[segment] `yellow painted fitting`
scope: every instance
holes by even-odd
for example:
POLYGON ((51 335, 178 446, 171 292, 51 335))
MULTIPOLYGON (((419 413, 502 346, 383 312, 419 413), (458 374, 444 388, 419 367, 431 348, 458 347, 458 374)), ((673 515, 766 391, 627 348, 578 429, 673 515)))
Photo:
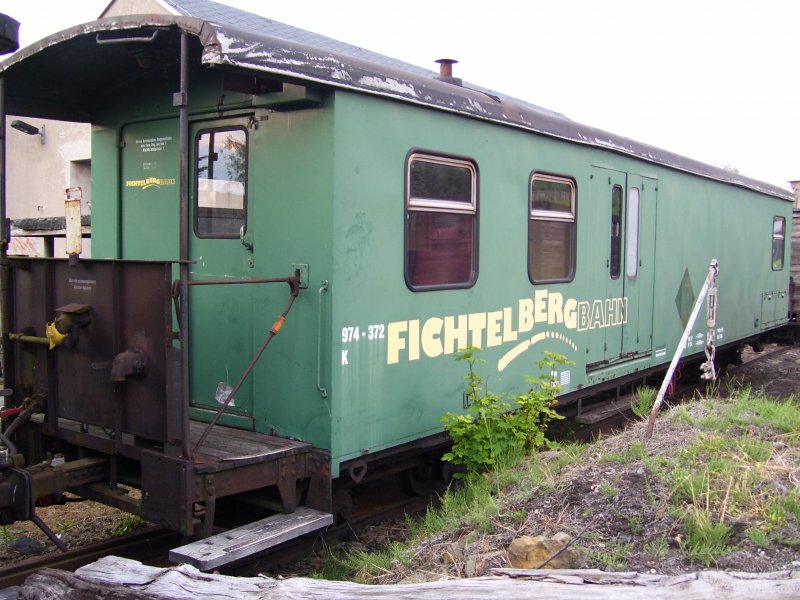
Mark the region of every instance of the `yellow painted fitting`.
POLYGON ((57 345, 62 345, 68 334, 64 334, 59 331, 57 327, 55 322, 49 322, 46 326, 46 337, 49 342, 49 348, 50 350, 54 349, 57 345))
POLYGON ((274 323, 270 331, 273 335, 277 335, 277 334, 280 330, 285 322, 285 317, 281 316, 274 322, 274 323))

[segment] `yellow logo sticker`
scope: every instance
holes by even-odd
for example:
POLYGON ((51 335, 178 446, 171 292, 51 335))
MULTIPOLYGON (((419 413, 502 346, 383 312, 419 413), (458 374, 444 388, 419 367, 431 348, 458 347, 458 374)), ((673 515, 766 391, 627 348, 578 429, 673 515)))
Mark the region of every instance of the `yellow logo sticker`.
POLYGON ((155 188, 159 189, 164 186, 172 186, 176 185, 176 178, 166 178, 148 177, 150 178, 135 180, 127 180, 124 185, 128 188, 140 188, 144 190, 155 188))

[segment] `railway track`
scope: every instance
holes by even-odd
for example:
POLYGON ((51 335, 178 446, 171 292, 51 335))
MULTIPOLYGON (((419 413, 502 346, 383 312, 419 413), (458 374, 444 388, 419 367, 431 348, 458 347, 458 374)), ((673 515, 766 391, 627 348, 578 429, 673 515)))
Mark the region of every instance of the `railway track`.
MULTIPOLYGON (((355 534, 372 523, 385 521, 424 511, 431 503, 433 496, 415 496, 402 493, 400 486, 392 482, 384 485, 369 485, 378 492, 367 491, 355 494, 353 510, 353 515, 349 521, 331 526, 322 533, 317 533, 295 539, 261 553, 253 559, 229 565, 219 571, 226 574, 244 576, 265 572, 274 572, 308 557, 320 541, 330 546, 342 538, 355 534)), ((0 568, 0 592, 10 587, 22 585, 28 576, 44 568, 73 571, 104 556, 113 555, 134 559, 150 565, 170 565, 168 554, 169 550, 184 543, 180 534, 162 528, 151 527, 135 533, 63 552, 54 552, 0 568)))
POLYGON ((158 527, 149 527, 138 532, 62 552, 56 552, 33 558, 6 566, 0 567, 0 591, 10 586, 21 585, 27 576, 43 568, 49 568, 73 571, 102 557, 112 554, 145 562, 154 563, 160 558, 165 557, 168 550, 181 542, 181 536, 173 531, 158 527))

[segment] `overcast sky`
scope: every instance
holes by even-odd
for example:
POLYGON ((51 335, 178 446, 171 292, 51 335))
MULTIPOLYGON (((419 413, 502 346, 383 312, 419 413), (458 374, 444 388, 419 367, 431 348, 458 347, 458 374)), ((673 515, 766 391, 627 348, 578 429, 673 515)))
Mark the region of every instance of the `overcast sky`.
MULTIPOLYGON (((268 2, 264 0, 222 0, 236 7, 435 70, 434 60, 444 57, 457 59, 454 76, 560 112, 570 118, 717 165, 734 167, 744 174, 787 188, 787 181, 800 179, 800 4, 795 0, 675 0, 657 3, 644 0, 532 0, 513 2, 410 0, 298 0, 294 2, 268 2)), ((21 22, 21 45, 27 45, 55 31, 96 18, 108 4, 107 0, 2 0, 0 10, 21 22)))

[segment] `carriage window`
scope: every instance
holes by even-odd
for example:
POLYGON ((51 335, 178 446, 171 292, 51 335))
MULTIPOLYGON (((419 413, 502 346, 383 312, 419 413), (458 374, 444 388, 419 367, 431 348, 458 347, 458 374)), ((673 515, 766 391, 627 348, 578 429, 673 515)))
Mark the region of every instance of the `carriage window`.
POLYGON ((477 273, 477 169, 474 163, 466 160, 413 153, 408 159, 406 171, 406 226, 405 275, 408 286, 415 290, 455 287, 469 287, 474 283, 477 273))
POLYGON ((198 237, 207 238, 235 238, 246 225, 247 140, 246 131, 242 128, 231 128, 200 132, 196 144, 195 215, 195 232, 198 237))
POLYGON ((784 266, 785 242, 785 217, 774 217, 773 224, 772 247, 772 270, 782 270, 784 266))
POLYGON ((627 243, 626 272, 627 276, 632 279, 636 277, 638 273, 639 217, 639 204, 640 198, 639 189, 634 187, 629 189, 628 200, 627 225, 627 243))
POLYGON ((531 180, 531 186, 529 218, 528 267, 530 280, 534 283, 549 281, 569 281, 574 277, 575 267, 576 219, 576 186, 572 179, 534 173, 531 180))
POLYGON ((623 191, 621 185, 614 185, 612 189, 611 206, 610 252, 610 259, 609 263, 610 275, 611 279, 616 279, 620 278, 621 266, 622 222, 622 209, 623 191))

